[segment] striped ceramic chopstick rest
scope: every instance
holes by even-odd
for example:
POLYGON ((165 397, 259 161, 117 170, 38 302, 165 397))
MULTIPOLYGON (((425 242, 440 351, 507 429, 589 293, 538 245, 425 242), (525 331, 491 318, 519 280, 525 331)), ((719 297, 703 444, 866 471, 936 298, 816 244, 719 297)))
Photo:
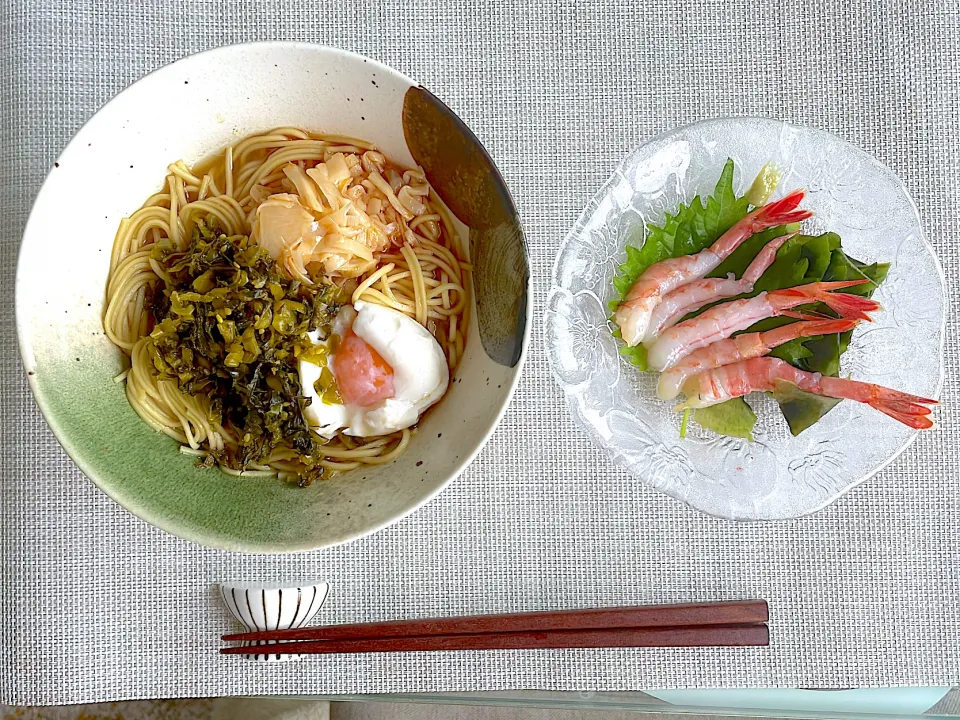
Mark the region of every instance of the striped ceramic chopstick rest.
MULTIPOLYGON (((224 603, 233 615, 250 631, 259 631, 286 629, 302 627, 314 617, 325 601, 329 588, 327 583, 319 582, 314 584, 288 587, 264 586, 253 583, 221 584, 219 590, 224 603)), ((274 662, 300 659, 303 655, 261 653, 247 656, 261 662, 274 662)), ((276 641, 248 642, 244 645, 271 645, 276 641)))

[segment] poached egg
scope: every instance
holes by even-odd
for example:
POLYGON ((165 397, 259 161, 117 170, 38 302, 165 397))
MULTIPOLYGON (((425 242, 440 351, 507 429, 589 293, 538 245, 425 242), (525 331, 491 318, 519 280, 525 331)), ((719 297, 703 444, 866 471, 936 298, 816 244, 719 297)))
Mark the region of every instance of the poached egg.
POLYGON ((400 312, 384 306, 360 301, 353 306, 344 306, 335 319, 330 336, 322 341, 316 332, 308 334, 315 348, 299 361, 299 372, 303 395, 312 401, 303 414, 319 436, 330 440, 341 428, 346 435, 363 437, 383 435, 409 427, 417 422, 421 414, 443 396, 449 384, 449 373, 446 357, 433 335, 419 323, 400 312))

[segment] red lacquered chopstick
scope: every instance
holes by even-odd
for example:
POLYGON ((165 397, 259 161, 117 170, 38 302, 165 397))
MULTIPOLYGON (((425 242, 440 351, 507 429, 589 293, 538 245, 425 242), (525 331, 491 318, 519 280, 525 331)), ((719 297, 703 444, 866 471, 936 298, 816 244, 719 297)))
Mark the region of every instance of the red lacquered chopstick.
POLYGON ((624 607, 555 611, 544 611, 510 614, 389 621, 231 634, 222 637, 226 641, 303 640, 337 640, 396 637, 584 629, 641 628, 718 625, 742 625, 768 621, 768 606, 765 600, 624 607))
POLYGON ((613 648, 638 647, 766 646, 770 642, 767 625, 754 625, 626 628, 584 630, 534 631, 507 633, 485 633, 461 635, 430 635, 403 637, 388 637, 347 640, 326 640, 295 642, 224 648, 220 652, 224 654, 324 654, 516 649, 613 648))

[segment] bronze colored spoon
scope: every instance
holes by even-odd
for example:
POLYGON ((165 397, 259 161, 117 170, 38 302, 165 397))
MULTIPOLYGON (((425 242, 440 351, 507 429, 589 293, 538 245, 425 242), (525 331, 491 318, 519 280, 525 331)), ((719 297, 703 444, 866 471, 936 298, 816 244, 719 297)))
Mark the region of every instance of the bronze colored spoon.
POLYGON ((491 359, 504 366, 514 367, 519 361, 526 324, 530 274, 528 255, 523 232, 515 207, 501 175, 477 138, 451 110, 425 88, 415 86, 406 91, 403 110, 403 125, 406 142, 414 159, 424 170, 430 183, 446 205, 469 230, 469 235, 478 328, 484 350, 491 359))

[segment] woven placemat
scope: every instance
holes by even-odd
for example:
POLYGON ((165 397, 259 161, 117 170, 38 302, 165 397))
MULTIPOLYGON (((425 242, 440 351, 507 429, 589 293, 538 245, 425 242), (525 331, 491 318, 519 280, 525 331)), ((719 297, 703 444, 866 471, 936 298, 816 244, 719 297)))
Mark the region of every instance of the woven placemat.
MULTIPOLYGON (((591 690, 739 686, 840 687, 960 682, 957 525, 960 517, 960 433, 955 423, 960 386, 956 335, 960 164, 960 16, 955 5, 874 1, 663 0, 653 3, 480 2, 468 11, 445 0, 387 2, 204 2, 200 0, 0 0, 0 292, 3 481, 0 487, 0 703, 66 703, 142 697, 511 689, 591 690), (108 500, 68 460, 45 425, 24 382, 15 343, 13 287, 18 241, 33 197, 59 149, 95 110, 130 81, 185 54, 227 43, 273 38, 315 41, 365 53, 420 80, 450 104, 478 134, 502 170, 529 232, 537 313, 532 350, 514 404, 479 460, 438 499, 396 526, 342 548, 288 557, 243 556, 204 549, 154 529, 108 500), (571 422, 542 352, 540 314, 556 246, 587 200, 625 154, 654 133, 694 120, 733 113, 774 117, 831 130, 879 157, 905 180, 944 265, 951 291, 947 378, 938 429, 924 435, 892 466, 813 518, 778 524, 736 524, 708 518, 645 488, 603 460, 571 422), (336 657, 266 667, 216 655, 219 634, 232 626, 210 589, 218 581, 276 581, 326 578, 332 587, 322 622, 755 596, 771 600, 773 637, 770 649, 533 652, 336 657)), ((82 235, 65 217, 63 231, 82 235)))

